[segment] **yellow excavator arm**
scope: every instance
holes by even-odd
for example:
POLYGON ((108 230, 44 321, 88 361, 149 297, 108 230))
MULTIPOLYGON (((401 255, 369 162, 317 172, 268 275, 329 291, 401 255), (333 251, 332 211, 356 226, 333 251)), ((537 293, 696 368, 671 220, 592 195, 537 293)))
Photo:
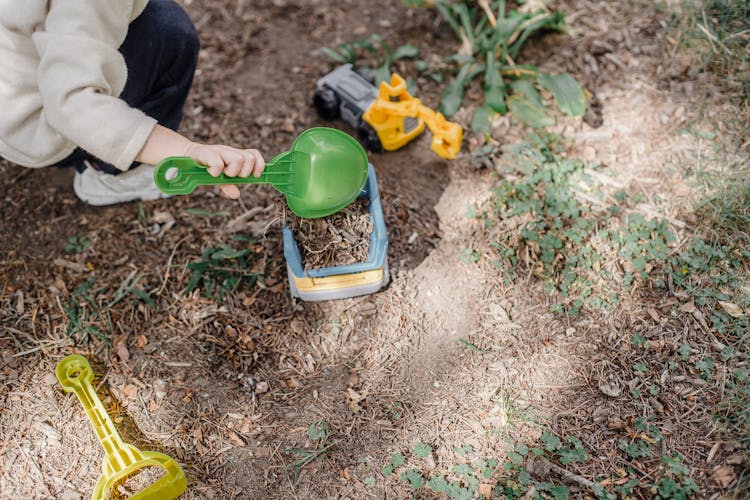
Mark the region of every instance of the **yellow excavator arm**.
POLYGON ((459 124, 447 121, 443 115, 422 104, 420 100, 410 95, 407 89, 405 79, 393 73, 390 84, 381 81, 377 98, 361 117, 371 125, 379 137, 384 149, 389 150, 394 150, 403 146, 423 131, 425 124, 433 134, 431 148, 440 156, 447 159, 454 159, 460 150, 461 146, 463 131, 459 124))

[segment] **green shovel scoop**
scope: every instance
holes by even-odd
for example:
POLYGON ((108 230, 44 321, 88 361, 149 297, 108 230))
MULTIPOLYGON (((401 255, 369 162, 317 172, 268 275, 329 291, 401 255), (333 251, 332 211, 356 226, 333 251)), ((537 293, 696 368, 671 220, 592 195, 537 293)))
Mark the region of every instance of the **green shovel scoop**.
POLYGON ((324 217, 343 209, 358 197, 366 181, 368 169, 368 161, 364 149, 353 137, 341 131, 330 128, 319 127, 306 130, 295 139, 290 150, 276 156, 268 162, 260 177, 229 177, 224 174, 214 177, 209 174, 205 166, 199 165, 194 159, 187 157, 171 157, 164 160, 156 167, 154 175, 155 183, 162 192, 169 194, 190 194, 198 185, 233 184, 269 184, 285 195, 288 206, 295 214, 303 218, 315 218, 324 217))

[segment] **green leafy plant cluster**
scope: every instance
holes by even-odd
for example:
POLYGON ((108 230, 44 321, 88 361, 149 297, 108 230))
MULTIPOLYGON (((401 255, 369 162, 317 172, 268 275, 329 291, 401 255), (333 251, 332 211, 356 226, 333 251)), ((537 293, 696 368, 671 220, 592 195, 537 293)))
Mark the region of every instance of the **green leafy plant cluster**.
MULTIPOLYGON (((471 123, 474 133, 488 133, 490 126, 490 117, 495 113, 505 114, 508 110, 520 121, 536 128, 542 128, 554 123, 554 119, 546 111, 540 89, 550 92, 561 112, 572 116, 581 116, 585 110, 585 99, 583 90, 573 77, 566 73, 557 74, 543 73, 534 66, 518 64, 514 62, 526 41, 536 33, 547 30, 562 31, 566 25, 562 13, 550 11, 543 2, 529 2, 524 10, 518 9, 509 10, 505 0, 473 2, 469 1, 453 2, 438 0, 435 5, 462 45, 458 52, 448 57, 445 62, 454 75, 443 91, 440 103, 440 111, 447 117, 453 116, 462 104, 466 87, 476 78, 481 78, 483 93, 483 104, 475 111, 471 123)), ((430 67, 423 67, 428 73, 430 67)))
MULTIPOLYGON (((750 370, 745 367, 740 367, 733 370, 727 383, 729 398, 721 404, 719 411, 719 421, 732 430, 746 450, 750 450, 750 370)), ((750 484, 745 480, 745 488, 750 492, 750 484)))
MULTIPOLYGON (((481 482, 489 482, 499 463, 496 459, 480 459, 472 464, 464 463, 458 464, 453 467, 451 473, 458 479, 450 480, 444 475, 434 475, 428 478, 418 468, 405 466, 406 458, 403 454, 397 452, 392 455, 390 462, 382 467, 382 474, 387 477, 397 472, 400 480, 414 490, 425 489, 437 493, 443 493, 449 498, 468 500, 474 498, 479 488, 481 482)), ((432 447, 419 441, 413 448, 413 455, 417 460, 424 459, 432 453, 432 447)), ((463 456, 473 451, 470 445, 453 450, 459 455, 463 456)))
POLYGON ((651 443, 659 445, 663 440, 663 436, 659 428, 649 422, 643 417, 638 417, 635 422, 635 428, 638 432, 637 437, 629 439, 622 438, 618 442, 618 447, 621 451, 625 452, 630 459, 648 458, 652 456, 651 443))
MULTIPOLYGON (((493 189, 495 196, 495 214, 489 219, 501 221, 516 220, 519 225, 517 230, 501 232, 493 243, 498 257, 494 264, 512 279, 521 267, 528 267, 538 276, 548 281, 550 287, 564 299, 554 310, 577 315, 586 301, 593 301, 594 279, 603 257, 592 243, 610 213, 600 214, 590 209, 575 193, 582 185, 588 189, 595 185, 587 175, 582 161, 562 157, 563 146, 558 135, 533 135, 524 142, 503 147, 513 169, 493 189)), ((596 296, 600 306, 612 302, 614 298, 596 296)))
MULTIPOLYGON (((525 496, 533 484, 535 491, 542 493, 537 498, 548 498, 563 499, 568 498, 569 490, 566 486, 548 482, 534 482, 532 474, 527 471, 525 464, 528 459, 538 459, 558 462, 566 468, 572 464, 588 461, 588 456, 580 440, 570 436, 565 439, 565 443, 558 437, 549 432, 543 432, 539 445, 531 448, 518 442, 502 467, 505 472, 492 492, 499 497, 513 499, 525 496)), ((690 475, 689 469, 683 464, 684 457, 677 453, 661 456, 659 470, 650 481, 639 479, 640 474, 634 469, 629 468, 628 474, 634 477, 626 482, 617 484, 611 492, 593 480, 588 486, 597 498, 610 499, 644 494, 653 498, 688 498, 699 489, 690 475)), ((618 444, 621 451, 626 454, 628 460, 651 458, 654 452, 652 446, 660 446, 663 438, 660 430, 644 418, 637 418, 634 427, 643 437, 629 440, 621 439, 618 444)))
POLYGON ((286 449, 285 453, 295 455, 299 458, 291 465, 294 471, 294 481, 296 482, 303 467, 314 461, 326 459, 334 448, 334 444, 327 442, 331 434, 331 430, 326 420, 313 423, 308 426, 306 433, 307 437, 314 446, 312 449, 301 449, 297 448, 291 449, 286 449))
MULTIPOLYGON (((750 376, 747 370, 750 323, 747 316, 750 309, 750 239, 747 229, 750 218, 750 177, 742 169, 712 188, 713 194, 699 204, 687 236, 679 244, 665 219, 645 217, 637 211, 638 197, 616 192, 609 207, 595 183, 586 183, 588 166, 563 156, 560 137, 532 136, 527 142, 504 147, 508 168, 495 189, 495 211, 472 215, 485 218, 485 227, 497 252, 495 264, 512 280, 521 269, 530 270, 548 283, 548 289, 562 298, 552 310, 573 315, 580 314, 585 305, 589 313, 616 304, 619 294, 637 285, 650 293, 669 293, 681 299, 673 311, 679 314, 694 314, 724 345, 719 354, 683 343, 669 362, 669 369, 679 369, 679 360, 688 364, 685 368, 713 385, 718 373, 731 374, 721 387, 722 401, 715 410, 716 418, 745 446, 750 448, 750 376)), ((623 439, 618 442, 619 449, 632 460, 657 460, 652 444, 662 438, 648 425, 643 423, 647 439, 623 439)), ((648 487, 660 495, 672 494, 678 498, 695 487, 689 478, 673 474, 648 487)), ((632 364, 633 374, 645 380, 653 373, 651 358, 643 357, 632 364)), ((658 382, 631 389, 631 397, 656 396, 661 392, 658 382)), ((648 342, 641 334, 633 334, 631 340, 636 349, 647 349, 648 342)), ((621 486, 623 495, 629 489, 645 487, 635 481, 621 486)))
POLYGON ((750 306, 750 296, 747 285, 750 248, 744 227, 750 220, 750 183, 738 183, 732 192, 722 191, 704 204, 697 214, 710 221, 711 240, 697 235, 679 252, 672 251, 675 237, 665 219, 646 217, 628 208, 638 200, 621 191, 614 194, 614 202, 604 209, 595 209, 578 195, 584 190, 587 197, 602 198, 597 186, 587 171, 588 167, 581 161, 564 157, 562 139, 552 134, 530 135, 529 140, 502 147, 509 163, 513 166, 493 189, 495 196, 495 214, 474 214, 486 217, 490 235, 496 221, 519 220, 519 230, 506 232, 492 241, 497 253, 496 266, 512 279, 521 267, 527 267, 550 284, 563 300, 552 310, 577 315, 585 305, 607 309, 617 304, 618 289, 631 287, 636 281, 647 282, 657 288, 665 288, 668 278, 676 288, 694 298, 696 306, 708 308, 711 324, 718 332, 744 339, 750 328, 745 310, 750 306), (605 258, 615 254, 623 271, 621 277, 604 270, 605 258))
MULTIPOLYGON (((422 490, 440 494, 452 499, 497 498, 515 499, 526 498, 563 500, 570 497, 570 490, 566 485, 551 478, 558 477, 570 479, 572 473, 563 474, 577 464, 584 464, 589 458, 584 444, 572 435, 562 439, 546 430, 533 446, 509 441, 506 458, 503 462, 493 458, 470 459, 474 453, 472 445, 454 447, 454 453, 463 459, 446 474, 426 473, 419 467, 420 461, 432 453, 432 447, 421 442, 413 447, 413 459, 408 460, 402 453, 394 453, 389 462, 381 470, 386 478, 396 474, 400 481, 415 493, 422 490), (545 470, 544 477, 539 476, 541 470, 545 470)), ((678 453, 654 456, 654 447, 660 447, 663 438, 660 429, 644 418, 637 418, 635 424, 637 438, 629 440, 621 439, 618 446, 628 460, 651 459, 655 472, 644 478, 635 468, 628 468, 629 479, 625 482, 617 481, 610 491, 599 483, 605 478, 589 480, 574 474, 578 486, 584 485, 596 498, 607 499, 636 496, 641 497, 687 499, 699 490, 684 462, 684 457, 678 453)), ((369 477, 363 481, 369 486, 375 486, 375 478, 369 477)))
MULTIPOLYGON (((565 466, 576 463, 583 463, 588 459, 588 455, 581 441, 575 437, 569 436, 564 441, 546 430, 541 436, 538 446, 530 447, 522 443, 511 444, 513 450, 508 453, 508 459, 502 466, 503 473, 493 490, 493 494, 501 498, 515 499, 524 497, 532 489, 537 492, 534 498, 568 499, 569 489, 564 485, 549 481, 535 481, 532 474, 527 470, 526 462, 536 460, 547 460, 558 461, 565 466)), ((606 490, 595 485, 595 493, 602 498, 607 498, 606 490)))
MULTIPOLYGON (((624 219, 622 225, 607 232, 607 236, 618 250, 618 256, 624 261, 630 264, 624 274, 623 282, 625 286, 629 286, 635 277, 645 278, 657 263, 663 262, 667 257, 670 243, 674 241, 675 237, 669 230, 667 221, 663 219, 650 219, 637 212, 627 215, 624 219)), ((620 207, 616 205, 618 212, 620 207)))
POLYGON ((237 290, 241 287, 251 287, 255 285, 262 274, 251 270, 255 255, 252 251, 249 244, 254 242, 253 238, 243 235, 234 235, 232 239, 247 243, 244 248, 236 249, 229 245, 223 243, 215 247, 208 247, 203 251, 201 260, 191 262, 187 266, 192 272, 187 285, 186 293, 190 293, 201 286, 206 296, 220 302, 229 293, 237 290))
POLYGON ((666 468, 666 472, 660 479, 657 485, 657 499, 687 499, 699 491, 698 487, 694 480, 689 476, 689 470, 683 463, 684 457, 676 453, 669 455, 663 456, 662 461, 666 468))
MULTIPOLYGON (((691 361, 704 379, 711 380, 717 370, 717 364, 723 363, 729 375, 726 385, 722 381, 722 400, 717 409, 717 419, 746 449, 750 450, 750 378, 747 368, 750 357, 750 266, 750 172, 745 166, 732 172, 730 176, 722 175, 717 179, 709 179, 713 193, 700 203, 696 211, 696 218, 700 222, 695 235, 685 246, 683 251, 670 259, 668 270, 675 287, 692 297, 696 306, 705 312, 707 322, 725 345, 716 358, 693 350, 689 345, 683 344, 678 351, 682 361, 691 361)), ((750 480, 744 478, 739 483, 738 490, 750 491, 750 480)))
MULTIPOLYGON (((546 453, 566 464, 582 462, 588 458, 582 443, 577 439, 569 436, 563 444, 556 436, 545 432, 542 437, 542 447, 529 449, 526 445, 520 444, 512 445, 508 452, 508 460, 501 465, 500 461, 494 458, 468 459, 474 452, 472 445, 467 445, 454 448, 454 453, 466 460, 451 467, 450 474, 433 474, 428 477, 418 468, 419 460, 425 458, 432 453, 432 447, 420 442, 414 446, 413 453, 417 467, 406 465, 407 459, 402 453, 394 453, 390 461, 382 469, 382 474, 387 477, 396 473, 401 481, 413 490, 421 489, 442 494, 449 498, 466 500, 477 498, 499 497, 504 498, 519 498, 533 486, 538 495, 534 498, 546 498, 563 499, 568 497, 568 487, 550 482, 535 481, 523 467, 524 462, 531 456, 541 457, 546 453), (485 488, 494 483, 490 496, 484 496, 486 489, 479 489, 482 484, 485 488)), ((375 481, 371 479, 366 484, 373 485, 375 481)))
POLYGON ((553 307, 554 311, 578 315, 584 306, 608 309, 617 304, 619 290, 631 287, 636 281, 647 282, 657 288, 666 286, 666 279, 695 298, 696 305, 711 307, 711 322, 720 332, 731 331, 737 334, 749 327, 745 315, 732 315, 717 305, 733 300, 740 309, 747 307, 749 298, 742 294, 750 252, 745 247, 717 242, 709 244, 697 237, 683 252, 675 253, 672 248, 675 238, 665 219, 647 217, 629 208, 638 200, 621 191, 614 194, 614 202, 605 207, 601 202, 594 208, 586 199, 603 200, 598 185, 587 171, 597 167, 585 165, 582 161, 565 157, 561 138, 552 134, 533 135, 526 141, 502 147, 510 166, 495 188, 495 214, 482 214, 490 220, 488 234, 496 234, 492 227, 499 221, 518 220, 518 230, 502 232, 492 241, 497 253, 496 265, 511 280, 521 268, 527 268, 548 282, 550 291, 558 293, 562 300, 553 307), (605 269, 605 261, 615 255, 621 275, 605 269))
POLYGON ((111 314, 112 308, 127 297, 132 296, 155 309, 156 305, 148 293, 137 285, 142 275, 137 275, 135 270, 125 278, 111 298, 108 297, 107 287, 95 288, 96 278, 91 278, 76 288, 72 294, 65 310, 67 318, 66 335, 84 344, 90 341, 91 336, 108 343, 114 330, 111 314))
MULTIPOLYGON (((614 490, 618 498, 629 498, 639 495, 646 494, 648 498, 663 500, 671 499, 678 500, 685 500, 692 497, 699 492, 697 484, 690 476, 689 470, 683 463, 684 457, 678 453, 661 456, 661 473, 651 482, 635 477, 615 486, 614 490)), ((634 475, 635 469, 628 469, 629 475, 634 475)))
POLYGON ((748 266, 750 259, 750 248, 736 248, 706 241, 697 235, 684 252, 670 259, 669 272, 676 286, 685 291, 695 299, 696 305, 709 307, 711 325, 720 333, 733 335, 744 340, 742 345, 747 346, 745 337, 750 330, 750 324, 746 315, 742 311, 750 307, 750 293, 747 288, 748 266), (726 304, 733 304, 739 312, 734 312, 726 304))
POLYGON ((66 328, 66 336, 74 338, 84 344, 88 342, 91 336, 95 337, 106 342, 110 342, 110 337, 113 331, 113 326, 109 311, 100 304, 92 293, 92 288, 96 282, 96 278, 91 278, 79 286, 72 294, 68 305, 65 310, 68 321, 66 328))
MULTIPOLYGON (((483 103, 474 113, 471 124, 474 133, 488 133, 490 126, 490 119, 494 113, 504 114, 509 111, 520 121, 536 128, 542 128, 554 123, 554 118, 548 114, 540 89, 546 91, 553 97, 560 111, 571 116, 581 116, 585 111, 586 104, 583 90, 573 77, 565 73, 554 74, 541 72, 535 66, 518 64, 514 62, 525 42, 536 33, 547 30, 563 30, 565 25, 562 13, 549 11, 543 2, 528 2, 535 8, 523 10, 508 10, 505 0, 475 2, 438 0, 434 2, 404 0, 408 7, 434 7, 451 28, 462 45, 458 52, 447 56, 434 66, 421 59, 414 63, 417 71, 441 84, 445 73, 453 75, 442 92, 439 109, 447 117, 452 117, 462 105, 466 87, 478 77, 482 82, 483 103)), ((401 59, 418 57, 419 47, 408 44, 392 49, 377 34, 349 43, 338 44, 335 48, 323 47, 322 51, 335 62, 357 64, 361 56, 367 56, 371 62, 361 66, 368 69, 376 84, 382 81, 390 81, 390 65, 401 59)), ((415 93, 414 79, 407 79, 409 91, 415 93)))
MULTIPOLYGON (((342 43, 333 48, 325 47, 321 49, 326 55, 334 61, 341 64, 348 63, 366 70, 376 85, 383 81, 390 82, 391 78, 391 65, 399 60, 416 57, 419 53, 419 48, 410 44, 406 44, 393 48, 377 34, 373 34, 366 38, 360 38, 350 43, 342 43), (370 60, 362 64, 358 64, 364 55, 370 60)), ((412 80, 410 87, 414 85, 412 80)))
POLYGON ((69 237, 63 249, 67 253, 79 254, 84 252, 92 243, 87 236, 73 236, 69 237))

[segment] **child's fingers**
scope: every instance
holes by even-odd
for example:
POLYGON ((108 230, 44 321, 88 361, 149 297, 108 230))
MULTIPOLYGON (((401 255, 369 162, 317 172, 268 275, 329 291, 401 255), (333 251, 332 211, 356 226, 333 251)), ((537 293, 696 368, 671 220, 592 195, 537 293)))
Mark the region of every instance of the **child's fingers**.
POLYGON ((240 196, 240 191, 236 185, 219 185, 220 188, 224 195, 231 199, 238 199, 240 196))
POLYGON ((208 173, 215 177, 221 174, 224 168, 224 161, 218 152, 207 148, 203 148, 195 159, 199 163, 208 167, 208 173))
POLYGON ((242 177, 248 177, 253 171, 255 163, 255 156, 246 151, 242 150, 243 160, 243 165, 241 171, 239 175, 242 177))
MULTIPOLYGON (((237 176, 246 177, 252 174, 256 177, 259 177, 265 167, 265 162, 259 151, 255 149, 241 150, 226 146, 204 146, 194 153, 194 157, 199 163, 208 167, 209 174, 216 177, 223 173, 229 177, 235 177, 237 176)), ((226 188, 222 187, 222 191, 228 196, 236 199, 239 195, 239 190, 232 188, 226 188)))
POLYGON ((238 175, 242 170, 245 159, 242 154, 235 150, 236 151, 225 151, 223 155, 226 166, 225 165, 224 172, 228 177, 234 177, 238 175))
POLYGON ((255 177, 259 177, 263 171, 265 167, 265 161, 260 152, 256 149, 249 149, 244 151, 249 154, 253 157, 253 163, 252 172, 255 177))
POLYGON ((209 165, 208 172, 211 176, 216 177, 217 177, 222 173, 223 169, 223 162, 215 164, 209 165))

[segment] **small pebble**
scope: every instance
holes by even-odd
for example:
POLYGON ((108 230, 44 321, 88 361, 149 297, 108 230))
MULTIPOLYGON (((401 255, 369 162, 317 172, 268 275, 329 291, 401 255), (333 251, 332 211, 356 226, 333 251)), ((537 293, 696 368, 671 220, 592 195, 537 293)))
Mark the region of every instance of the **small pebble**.
POLYGON ((43 378, 43 383, 48 386, 54 386, 58 381, 56 377, 53 373, 47 373, 43 378))

